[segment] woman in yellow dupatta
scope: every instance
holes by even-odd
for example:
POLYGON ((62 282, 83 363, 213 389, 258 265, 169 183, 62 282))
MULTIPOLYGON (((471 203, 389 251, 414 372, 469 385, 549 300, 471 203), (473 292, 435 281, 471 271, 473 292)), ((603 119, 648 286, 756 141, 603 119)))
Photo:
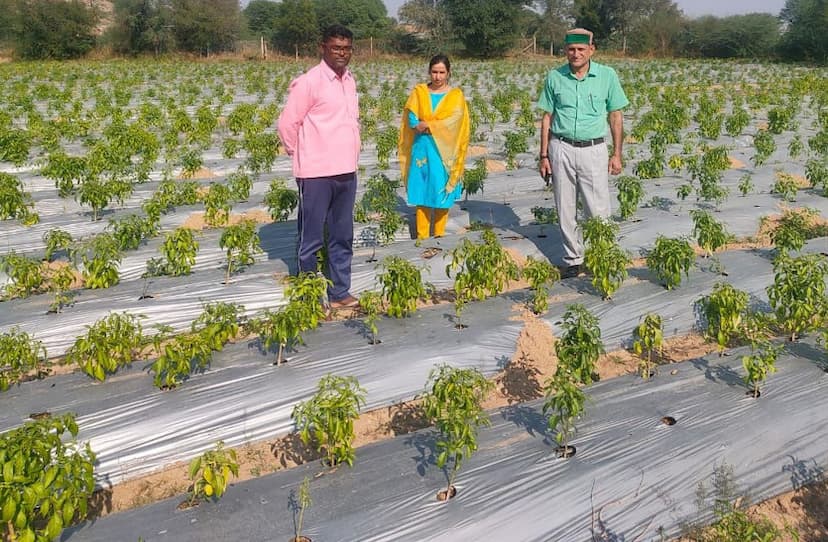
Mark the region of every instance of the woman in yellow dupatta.
POLYGON ((464 171, 465 157, 469 142, 469 130, 470 124, 467 104, 462 91, 449 85, 450 71, 450 62, 447 56, 441 54, 433 57, 429 64, 430 83, 416 85, 406 103, 401 125, 398 149, 402 180, 406 188, 408 204, 416 206, 416 219, 417 239, 429 238, 433 214, 434 237, 444 236, 449 210, 462 191, 461 179, 464 171))

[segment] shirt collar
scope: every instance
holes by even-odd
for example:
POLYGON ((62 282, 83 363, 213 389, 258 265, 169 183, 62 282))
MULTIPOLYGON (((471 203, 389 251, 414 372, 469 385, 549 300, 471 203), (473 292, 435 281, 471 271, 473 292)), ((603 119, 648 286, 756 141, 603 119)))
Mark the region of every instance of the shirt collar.
MULTIPOLYGON (((327 79, 331 81, 337 78, 338 76, 334 70, 322 59, 320 63, 323 72, 327 78, 327 79)), ((346 67, 346 69, 342 76, 342 81, 352 78, 352 76, 349 68, 346 67)))

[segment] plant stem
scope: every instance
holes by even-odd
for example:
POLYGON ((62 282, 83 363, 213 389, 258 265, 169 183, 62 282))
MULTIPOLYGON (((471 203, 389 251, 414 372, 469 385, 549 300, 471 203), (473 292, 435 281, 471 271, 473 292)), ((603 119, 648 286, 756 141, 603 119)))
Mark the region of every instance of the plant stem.
POLYGON ((283 347, 283 343, 279 343, 279 347, 277 355, 277 366, 280 366, 282 362, 283 347))

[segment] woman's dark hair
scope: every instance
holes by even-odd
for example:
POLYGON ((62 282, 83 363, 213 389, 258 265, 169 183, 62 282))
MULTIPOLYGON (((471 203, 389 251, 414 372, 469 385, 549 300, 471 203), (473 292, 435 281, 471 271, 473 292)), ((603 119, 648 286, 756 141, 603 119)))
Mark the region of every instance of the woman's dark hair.
POLYGON ((429 63, 429 71, 434 65, 442 63, 446 68, 447 72, 451 71, 450 61, 447 55, 441 53, 436 55, 432 57, 429 63))
POLYGON ((334 38, 338 38, 347 39, 353 41, 353 33, 346 27, 342 25, 338 24, 334 24, 324 29, 322 36, 322 43, 326 43, 329 39, 334 38))

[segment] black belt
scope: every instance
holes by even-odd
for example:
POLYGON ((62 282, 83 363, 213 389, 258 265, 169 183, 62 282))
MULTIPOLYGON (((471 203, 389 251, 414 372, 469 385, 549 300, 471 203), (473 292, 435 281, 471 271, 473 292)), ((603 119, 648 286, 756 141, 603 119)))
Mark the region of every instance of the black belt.
POLYGON ((604 143, 604 138, 602 137, 592 139, 588 140, 575 140, 565 137, 553 134, 553 136, 561 141, 570 145, 578 148, 589 147, 600 144, 604 143))

